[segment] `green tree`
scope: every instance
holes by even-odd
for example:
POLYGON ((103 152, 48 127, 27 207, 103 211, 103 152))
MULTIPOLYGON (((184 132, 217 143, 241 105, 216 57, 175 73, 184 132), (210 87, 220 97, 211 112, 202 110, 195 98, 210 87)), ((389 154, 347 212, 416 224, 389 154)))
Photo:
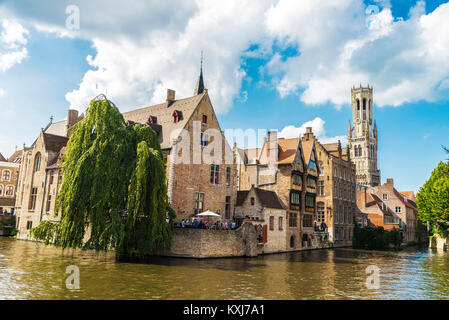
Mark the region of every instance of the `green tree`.
POLYGON ((135 255, 147 255, 159 250, 169 248, 171 243, 172 229, 170 220, 174 218, 174 212, 169 205, 165 180, 165 168, 160 145, 155 132, 149 126, 138 124, 127 125, 121 113, 111 102, 104 98, 92 100, 84 118, 75 126, 62 160, 62 168, 64 177, 62 187, 57 199, 57 210, 61 215, 60 224, 42 223, 32 230, 32 236, 37 239, 63 247, 84 248, 99 250, 115 249, 120 253, 135 255))
POLYGON ((436 168, 432 172, 429 178, 420 189, 417 195, 418 217, 423 222, 428 222, 432 227, 433 233, 446 234, 448 229, 449 217, 449 163, 440 162, 436 168))

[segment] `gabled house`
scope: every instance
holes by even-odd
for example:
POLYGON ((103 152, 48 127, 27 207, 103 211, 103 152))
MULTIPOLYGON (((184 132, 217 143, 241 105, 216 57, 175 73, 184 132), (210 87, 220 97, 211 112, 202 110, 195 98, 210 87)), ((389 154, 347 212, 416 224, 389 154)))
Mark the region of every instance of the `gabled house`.
POLYGON ((235 218, 243 222, 247 221, 253 224, 257 228, 260 248, 259 253, 268 253, 288 251, 286 231, 286 208, 274 191, 270 191, 257 188, 253 186, 250 190, 237 192, 237 196, 235 208, 235 218))
POLYGON ((323 220, 329 232, 329 239, 333 242, 334 246, 352 246, 352 241, 354 220, 356 212, 356 173, 355 166, 351 161, 348 148, 342 148, 340 141, 336 143, 321 144, 313 135, 312 137, 315 141, 315 145, 318 157, 318 166, 320 170, 317 183, 317 224, 321 226, 323 220))
POLYGON ((221 220, 231 220, 233 216, 237 185, 237 169, 232 148, 229 145, 220 126, 207 90, 203 84, 202 69, 195 89, 194 96, 177 100, 175 98, 175 91, 168 89, 166 101, 159 104, 123 113, 124 119, 130 123, 137 123, 148 124, 157 132, 166 165, 166 175, 169 198, 177 216, 174 223, 178 223, 183 219, 206 210, 212 211, 221 215, 221 220), (218 146, 216 150, 212 148, 218 146))
POLYGON ((77 110, 69 110, 67 119, 54 123, 51 118, 49 125, 42 129, 38 137, 31 146, 23 149, 22 161, 19 176, 16 205, 18 238, 27 239, 31 228, 36 227, 43 220, 59 221, 59 217, 55 215, 56 199, 62 180, 62 174, 60 165, 60 161, 72 129, 75 124, 83 118, 83 115, 79 116, 77 110))

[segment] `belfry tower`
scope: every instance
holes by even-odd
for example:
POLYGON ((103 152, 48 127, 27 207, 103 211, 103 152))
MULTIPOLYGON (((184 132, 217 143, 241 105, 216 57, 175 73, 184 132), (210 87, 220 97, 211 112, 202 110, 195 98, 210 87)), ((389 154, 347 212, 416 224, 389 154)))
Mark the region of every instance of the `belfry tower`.
POLYGON ((373 90, 372 86, 362 87, 360 84, 360 88, 351 88, 352 112, 352 128, 350 122, 348 129, 348 147, 350 150, 351 160, 356 166, 356 182, 358 186, 375 186, 380 184, 380 171, 377 167, 377 152, 378 140, 377 127, 373 117, 373 90))

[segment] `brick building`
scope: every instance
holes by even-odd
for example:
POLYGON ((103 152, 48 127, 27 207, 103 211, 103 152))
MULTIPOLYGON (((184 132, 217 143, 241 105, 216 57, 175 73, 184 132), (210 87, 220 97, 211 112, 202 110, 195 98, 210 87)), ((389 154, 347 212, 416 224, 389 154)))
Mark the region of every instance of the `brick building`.
POLYGON ((252 187, 247 191, 238 191, 237 196, 235 213, 235 217, 242 220, 243 222, 248 221, 257 227, 259 243, 262 248, 260 253, 270 253, 288 251, 286 229, 286 209, 275 192, 252 187))
POLYGON ((393 179, 387 179, 386 183, 375 187, 363 188, 357 195, 357 202, 358 210, 367 215, 368 219, 368 224, 372 226, 381 226, 388 231, 395 228, 400 229, 405 243, 413 243, 418 241, 417 234, 417 209, 413 193, 409 191, 400 193, 395 189, 393 179))
POLYGON ((77 110, 69 110, 67 119, 55 123, 51 120, 47 127, 42 129, 38 137, 30 147, 24 148, 23 153, 22 165, 20 170, 16 205, 18 238, 26 239, 29 238, 29 230, 38 225, 43 220, 59 221, 59 217, 55 215, 56 198, 62 181, 62 175, 60 165, 60 161, 66 146, 72 128, 83 116, 78 116, 77 110))
POLYGON ((356 210, 356 198, 355 165, 351 162, 350 155, 347 148, 342 148, 340 143, 321 144, 310 132, 310 139, 314 139, 317 150, 318 158, 318 165, 320 169, 320 173, 317 186, 317 218, 316 220, 319 225, 324 221, 328 229, 329 235, 329 239, 337 246, 348 246, 352 244, 353 226, 354 217, 356 210))
POLYGON ((361 213, 365 214, 368 220, 366 224, 367 225, 363 225, 363 221, 358 221, 359 226, 363 226, 369 225, 374 227, 378 227, 380 226, 389 231, 394 228, 401 229, 400 224, 400 220, 382 200, 376 195, 368 192, 366 187, 362 187, 360 192, 357 192, 357 203, 358 209, 361 213))
POLYGON ((286 209, 286 240, 288 250, 297 250, 310 247, 316 242, 317 235, 314 228, 314 224, 316 216, 316 187, 319 170, 317 166, 317 157, 314 142, 305 135, 304 139, 297 138, 289 139, 277 138, 277 132, 271 130, 264 140, 263 145, 260 149, 246 149, 243 153, 246 165, 239 171, 244 173, 241 180, 241 189, 250 186, 275 192, 286 209))
POLYGON ((21 159, 22 151, 16 151, 9 159, 5 159, 0 153, 0 213, 6 212, 9 213, 14 213, 15 209, 15 205, 17 192, 18 181, 21 159))
POLYGON ((233 216, 237 189, 237 169, 233 152, 226 139, 221 129, 206 88, 204 87, 202 69, 193 96, 188 98, 175 100, 175 91, 167 89, 167 98, 164 103, 123 113, 125 120, 133 122, 148 124, 157 132, 166 165, 166 169, 168 192, 171 204, 177 215, 176 223, 196 213, 208 210, 221 214, 221 220, 231 220, 233 216), (207 161, 210 155, 214 160, 207 161))
MULTIPOLYGON (((231 220, 233 216, 237 188, 235 159, 233 153, 222 132, 203 81, 202 69, 193 97, 175 100, 175 91, 167 89, 167 100, 163 103, 123 113, 124 118, 128 124, 139 123, 148 125, 156 131, 162 150, 166 167, 168 193, 173 208, 177 215, 176 222, 189 217, 192 214, 210 210, 220 214, 223 220, 231 220), (196 158, 199 154, 199 164, 196 158)), ((59 163, 73 127, 83 116, 78 117, 77 111, 69 110, 68 119, 55 123, 51 122, 41 133, 31 147, 25 149, 24 160, 20 176, 19 191, 20 196, 17 205, 19 237, 27 238, 30 229, 46 219, 56 221, 60 218, 55 217, 55 202, 62 179, 61 169, 59 163)))

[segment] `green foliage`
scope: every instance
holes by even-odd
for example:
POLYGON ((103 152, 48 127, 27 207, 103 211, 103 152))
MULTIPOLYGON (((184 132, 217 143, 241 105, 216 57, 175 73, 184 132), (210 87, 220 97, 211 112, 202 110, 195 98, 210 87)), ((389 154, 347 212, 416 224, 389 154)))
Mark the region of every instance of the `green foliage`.
POLYGON ((429 178, 420 189, 417 195, 418 216, 420 221, 429 223, 431 227, 431 232, 442 235, 447 235, 449 224, 449 163, 440 162, 436 168, 432 172, 429 178))
POLYGON ((399 249, 402 242, 402 237, 400 232, 396 229, 389 231, 385 231, 383 227, 374 228, 370 226, 365 227, 361 228, 357 225, 354 226, 353 240, 352 240, 354 248, 365 249, 385 249, 392 245, 395 249, 399 249))
POLYGON ((107 100, 92 100, 84 118, 75 126, 62 160, 62 168, 64 176, 62 187, 57 199, 57 210, 61 215, 61 221, 57 227, 43 224, 35 228, 34 237, 64 247, 80 247, 98 250, 115 249, 120 253, 135 255, 147 255, 170 246, 172 231, 171 223, 166 221, 167 216, 173 220, 174 212, 169 205, 165 180, 165 168, 160 145, 155 132, 148 126, 137 124, 127 126, 119 110, 107 100))
POLYGON ((48 220, 44 220, 40 222, 40 224, 36 227, 31 229, 30 232, 31 237, 38 239, 42 241, 46 244, 53 244, 58 242, 60 235, 60 225, 59 223, 55 223, 48 220))
POLYGON ((10 236, 14 236, 17 234, 16 223, 16 217, 14 216, 10 216, 8 217, 2 217, 0 220, 0 228, 3 232, 7 232, 3 234, 10 236))

